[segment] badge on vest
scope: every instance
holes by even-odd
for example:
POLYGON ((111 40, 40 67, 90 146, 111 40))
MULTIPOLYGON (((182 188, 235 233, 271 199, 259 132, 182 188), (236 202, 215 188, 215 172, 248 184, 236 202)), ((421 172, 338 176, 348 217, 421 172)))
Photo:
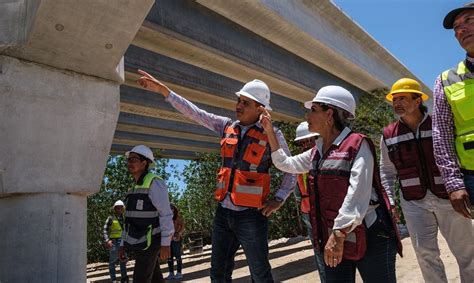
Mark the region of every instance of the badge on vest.
POLYGON ((143 200, 137 200, 136 206, 136 210, 143 210, 143 206, 144 202, 143 200))

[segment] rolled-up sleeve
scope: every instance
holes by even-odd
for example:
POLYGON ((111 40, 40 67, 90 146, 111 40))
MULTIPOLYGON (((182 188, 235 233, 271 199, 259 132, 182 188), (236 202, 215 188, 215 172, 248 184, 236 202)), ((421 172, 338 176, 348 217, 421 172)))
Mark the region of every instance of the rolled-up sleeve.
POLYGON ((367 212, 371 198, 373 173, 374 159, 370 150, 368 143, 364 140, 352 166, 348 190, 343 203, 336 218, 335 217, 333 229, 341 229, 349 227, 351 231, 361 224, 367 212))
POLYGON ((173 214, 170 205, 168 194, 168 190, 166 185, 164 181, 155 179, 152 184, 150 188, 149 195, 151 201, 157 210, 159 215, 161 235, 161 246, 170 246, 171 240, 174 233, 173 214))

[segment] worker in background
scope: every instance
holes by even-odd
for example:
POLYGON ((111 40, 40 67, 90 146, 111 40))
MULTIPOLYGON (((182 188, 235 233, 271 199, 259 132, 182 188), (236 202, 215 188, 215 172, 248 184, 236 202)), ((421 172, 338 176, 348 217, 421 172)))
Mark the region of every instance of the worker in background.
POLYGON ((441 232, 458 263, 463 282, 473 282, 474 276, 474 267, 472 260, 474 253, 474 241, 466 241, 466 236, 471 235, 471 220, 464 217, 456 212, 451 205, 445 186, 435 162, 433 151, 431 116, 427 113, 427 107, 422 103, 430 97, 421 91, 421 86, 417 81, 407 78, 402 78, 393 84, 391 90, 385 98, 392 103, 394 112, 399 119, 384 128, 380 145, 381 149, 380 168, 382 182, 390 198, 391 206, 395 208, 394 193, 395 181, 399 181, 401 193, 400 203, 420 268, 425 282, 447 282, 447 279, 438 244, 438 232, 441 232))
POLYGON ((126 260, 119 260, 119 252, 124 222, 124 204, 121 200, 117 200, 113 207, 113 213, 107 219, 103 227, 103 231, 104 241, 106 246, 109 250, 109 271, 110 277, 112 282, 117 282, 115 268, 116 264, 119 263, 120 267, 121 278, 120 282, 128 282, 129 279, 127 274, 126 265, 126 260))
MULTIPOLYGON (((206 112, 174 92, 146 72, 139 70, 142 77, 137 81, 141 86, 151 91, 161 93, 172 106, 186 117, 218 134, 221 138, 221 150, 222 164, 217 176, 217 186, 215 192, 215 198, 219 203, 214 219, 212 237, 211 270, 211 282, 231 282, 234 265, 234 255, 241 244, 246 257, 253 282, 273 282, 268 254, 268 217, 282 206, 287 197, 292 193, 295 185, 295 177, 290 174, 285 174, 281 185, 274 198, 269 199, 271 177, 269 173, 272 162, 267 136, 259 122, 259 117, 262 111, 259 107, 263 106, 270 111, 270 91, 267 85, 259 80, 254 80, 245 84, 240 91, 236 92, 237 100, 235 110, 236 120, 206 112)), ((281 131, 277 131, 278 138, 285 151, 289 153, 288 147, 281 131)))
POLYGON ((159 257, 163 260, 167 259, 170 254, 170 247, 171 239, 174 233, 173 216, 170 206, 167 187, 164 181, 157 175, 149 171, 155 164, 153 153, 150 148, 144 145, 138 145, 126 153, 128 169, 134 180, 135 185, 127 193, 125 199, 125 228, 122 234, 123 242, 120 252, 120 258, 123 259, 125 251, 129 251, 134 253, 135 261, 133 280, 134 283, 164 282, 159 262, 159 257))
POLYGON ((182 272, 182 260, 181 256, 182 252, 182 238, 185 228, 184 221, 180 214, 178 209, 175 205, 171 204, 171 208, 173 212, 174 234, 172 238, 171 245, 171 254, 167 261, 168 262, 169 274, 166 278, 167 280, 178 279, 183 279, 182 272), (177 271, 174 275, 174 267, 173 258, 176 258, 177 266, 177 271))
MULTIPOLYGON (((310 211, 310 206, 309 193, 307 187, 307 181, 308 173, 298 174, 297 185, 299 190, 295 190, 295 194, 297 197, 297 202, 300 203, 300 209, 302 214, 301 218, 306 227, 308 236, 314 246, 312 235, 312 230, 309 213, 310 211)), ((294 140, 300 147, 302 152, 309 150, 315 146, 315 141, 319 135, 318 133, 313 133, 309 131, 308 126, 308 122, 304 121, 299 124, 296 130, 296 137, 294 140)), ((313 249, 317 266, 317 269, 319 273, 320 281, 323 283, 325 282, 324 263, 324 259, 322 254, 317 249, 313 249)))
MULTIPOLYGON (((457 212, 466 217, 471 217, 471 206, 474 202, 474 82, 471 75, 474 70, 474 40, 471 35, 474 29, 474 2, 470 2, 462 7, 450 11, 445 17, 443 23, 444 28, 454 30, 454 34, 460 45, 466 52, 466 58, 453 68, 445 71, 436 79, 433 93, 434 97, 433 122, 433 137, 435 157, 451 201, 454 208, 457 212)), ((466 239, 474 239, 466 235, 466 239)))
POLYGON ((261 122, 267 134, 272 151, 272 158, 276 167, 283 171, 300 174, 309 172, 307 183, 310 194, 310 215, 314 245, 324 256, 326 282, 355 282, 357 268, 364 282, 396 282, 395 263, 397 249, 401 256, 402 248, 396 225, 390 214, 390 202, 380 182, 378 170, 375 160, 376 154, 374 145, 369 138, 350 129, 350 122, 355 116, 356 105, 355 100, 349 91, 339 86, 325 86, 319 90, 313 100, 305 102, 305 107, 310 110, 307 116, 309 131, 321 134, 314 147, 298 155, 290 157, 281 149, 272 129, 270 113, 263 111, 261 122))

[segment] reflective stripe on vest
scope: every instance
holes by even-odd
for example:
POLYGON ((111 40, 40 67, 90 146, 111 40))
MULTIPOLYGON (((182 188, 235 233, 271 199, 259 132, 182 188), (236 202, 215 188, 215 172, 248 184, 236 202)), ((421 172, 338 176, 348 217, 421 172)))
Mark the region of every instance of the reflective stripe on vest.
POLYGON ((147 245, 145 249, 147 249, 151 244, 151 239, 153 235, 156 235, 160 233, 161 231, 160 227, 155 227, 157 228, 149 229, 147 233, 139 238, 138 239, 133 237, 129 235, 127 237, 126 242, 131 245, 136 245, 138 244, 147 242, 147 245))
MULTIPOLYGON (((323 250, 331 233, 334 224, 334 220, 337 216, 338 212, 344 201, 349 186, 350 174, 353 162, 358 152, 363 141, 366 140, 369 146, 375 165, 375 148, 371 140, 360 134, 350 132, 338 146, 333 144, 322 159, 318 151, 314 149, 312 157, 313 163, 313 167, 308 178, 308 183, 311 204, 310 217, 315 248, 323 250), (341 165, 341 168, 324 169, 322 165, 329 160, 337 164, 341 165), (336 170, 339 174, 333 175, 336 170)), ((343 258, 349 260, 360 260, 364 255, 367 247, 366 240, 366 229, 363 223, 348 234, 344 242, 343 258)), ((372 184, 379 200, 380 207, 385 210, 390 214, 390 204, 386 193, 381 184, 377 165, 374 169, 372 184)), ((400 255, 402 255, 402 247, 394 219, 392 216, 392 228, 397 235, 397 248, 400 255)))
POLYGON ((468 170, 474 170, 474 85, 474 75, 467 67, 464 60, 458 64, 458 67, 443 72, 441 76, 443 88, 444 91, 454 117, 455 135, 456 135, 455 140, 456 151, 461 167, 468 170))
POLYGON ((111 227, 110 225, 110 234, 109 238, 114 239, 122 238, 121 237, 122 231, 122 227, 118 219, 115 215, 113 215, 111 227))
POLYGON ((150 172, 149 172, 143 177, 142 184, 135 184, 134 189, 127 192, 126 199, 125 221, 126 235, 124 239, 124 243, 128 250, 144 250, 148 248, 154 240, 160 240, 159 214, 148 196, 149 190, 154 179, 161 179, 160 177, 150 172))
POLYGON ((159 215, 158 211, 126 211, 125 213, 125 217, 142 218, 154 218, 159 216, 159 215))
POLYGON ((428 189, 438 197, 446 199, 448 196, 443 184, 439 170, 436 164, 433 151, 432 132, 431 118, 428 114, 418 127, 418 132, 419 136, 417 139, 410 128, 402 122, 398 121, 391 124, 384 128, 383 133, 383 139, 387 147, 390 160, 396 168, 401 187, 400 188, 404 199, 409 201, 414 200, 419 200, 424 198, 428 189))
POLYGON ((221 149, 222 165, 218 172, 215 194, 216 200, 221 201, 229 194, 231 200, 235 205, 260 208, 262 207, 270 191, 270 179, 269 170, 271 163, 270 148, 268 142, 268 137, 263 133, 263 129, 256 126, 250 127, 242 137, 237 121, 225 127, 221 142, 221 149))

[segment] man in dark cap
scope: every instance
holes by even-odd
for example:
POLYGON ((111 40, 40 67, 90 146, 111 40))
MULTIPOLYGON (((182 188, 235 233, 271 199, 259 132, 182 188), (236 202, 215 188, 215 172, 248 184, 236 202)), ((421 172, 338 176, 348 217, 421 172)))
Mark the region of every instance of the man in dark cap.
MULTIPOLYGON (((474 78, 473 74, 474 70, 474 2, 470 2, 462 7, 453 10, 446 15, 443 22, 444 29, 454 29, 454 34, 460 45, 466 52, 466 58, 453 68, 443 72, 436 80, 433 93, 434 99, 433 122, 433 141, 435 158, 442 177, 452 205, 455 211, 467 218, 471 219, 471 203, 474 203, 474 78)), ((474 282, 474 254, 465 254, 462 261, 457 257, 462 282, 474 282)), ((474 237, 472 229, 465 229, 456 233, 464 233, 465 239, 462 244, 464 248, 471 250, 474 243, 474 237)), ((450 247, 451 251, 456 247, 450 247)), ((469 228, 471 223, 469 220, 469 228)))

